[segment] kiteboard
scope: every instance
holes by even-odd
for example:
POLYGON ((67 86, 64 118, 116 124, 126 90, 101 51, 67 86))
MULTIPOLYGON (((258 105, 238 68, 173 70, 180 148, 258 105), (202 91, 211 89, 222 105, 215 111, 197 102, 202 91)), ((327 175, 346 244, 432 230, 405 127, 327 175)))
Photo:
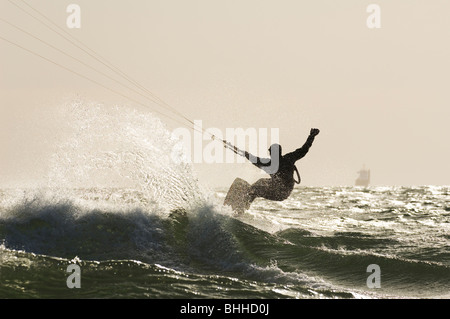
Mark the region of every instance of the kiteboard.
POLYGON ((246 181, 237 177, 232 184, 226 196, 224 201, 224 205, 231 206, 234 211, 240 214, 245 212, 245 210, 249 209, 251 203, 251 199, 249 193, 251 185, 246 181))

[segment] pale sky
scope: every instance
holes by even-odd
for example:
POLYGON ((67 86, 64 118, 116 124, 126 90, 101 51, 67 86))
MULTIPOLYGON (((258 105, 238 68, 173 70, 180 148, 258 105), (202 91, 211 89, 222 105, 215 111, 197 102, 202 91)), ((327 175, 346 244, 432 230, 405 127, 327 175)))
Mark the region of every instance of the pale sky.
MULTIPOLYGON (((81 28, 67 30, 189 118, 203 121, 204 128, 278 128, 284 152, 303 146, 311 127, 318 127, 321 131, 309 153, 298 165, 305 186, 334 185, 353 185, 362 164, 371 169, 372 185, 450 185, 450 124, 450 18, 450 2, 446 0, 421 1, 401 0, 392 1, 332 0, 315 1, 231 0, 94 0, 34 0, 31 4, 66 29, 66 6, 74 2, 81 7, 81 28), (373 2, 381 7, 381 29, 368 29, 366 22, 369 15, 366 9, 373 2)), ((45 161, 50 151, 51 135, 57 133, 48 122, 48 116, 66 96, 81 96, 87 100, 134 105, 127 100, 0 40, 0 186, 20 181, 39 179, 45 172, 45 161)), ((248 164, 213 164, 194 165, 201 181, 212 186, 229 186, 235 177, 242 177, 251 182, 262 176, 248 164)), ((73 50, 69 45, 7 1, 1 0, 0 17, 11 22, 64 50, 73 50)), ((72 67, 73 62, 0 21, 0 35, 72 67)), ((167 119, 168 128, 173 129, 178 125, 167 119)), ((93 73, 78 67, 79 72, 93 73)), ((145 112, 153 110, 135 106, 145 112)))

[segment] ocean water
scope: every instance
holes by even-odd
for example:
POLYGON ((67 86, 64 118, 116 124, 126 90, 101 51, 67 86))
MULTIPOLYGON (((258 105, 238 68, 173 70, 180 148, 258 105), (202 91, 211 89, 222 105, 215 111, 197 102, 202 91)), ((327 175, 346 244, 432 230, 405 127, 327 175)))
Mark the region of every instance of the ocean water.
POLYGON ((72 199, 14 189, 1 191, 0 226, 0 298, 375 298, 448 298, 450 283, 450 203, 448 187, 423 186, 419 187, 375 187, 366 189, 350 187, 298 187, 287 201, 281 203, 258 200, 247 214, 237 216, 219 204, 225 193, 217 190, 215 200, 178 211, 150 210, 147 202, 141 205, 142 193, 129 189, 77 189, 71 192, 72 199), (71 264, 80 265, 81 289, 67 288, 67 267, 71 264), (377 264, 380 270, 380 288, 369 288, 367 266, 377 264))
POLYGON ((210 190, 199 187, 193 169, 182 161, 184 153, 178 141, 174 140, 162 121, 146 112, 82 101, 71 101, 62 106, 57 119, 65 128, 53 142, 55 146, 49 160, 49 170, 44 183, 25 187, 4 188, 0 190, 0 298, 253 298, 450 298, 450 189, 445 186, 389 187, 297 187, 287 201, 275 202, 257 199, 247 213, 238 216, 222 205, 226 189, 210 190), (69 266, 78 265, 79 277, 73 278, 69 266), (368 272, 369 265, 377 265, 379 271, 368 272), (79 283, 81 288, 69 288, 68 283, 79 283), (372 283, 378 283, 380 288, 370 288, 372 283))

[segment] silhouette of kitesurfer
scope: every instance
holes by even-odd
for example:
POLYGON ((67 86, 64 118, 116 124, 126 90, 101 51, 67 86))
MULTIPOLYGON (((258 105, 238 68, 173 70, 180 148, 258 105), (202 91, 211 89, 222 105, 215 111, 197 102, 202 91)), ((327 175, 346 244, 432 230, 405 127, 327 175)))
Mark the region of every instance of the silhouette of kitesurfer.
MULTIPOLYGON (((319 129, 312 128, 309 136, 302 147, 288 154, 282 155, 282 147, 278 144, 271 145, 269 149, 270 158, 260 158, 249 153, 249 152, 240 150, 234 147, 234 151, 238 154, 246 157, 250 162, 270 175, 270 178, 264 178, 260 179, 250 186, 246 191, 246 203, 239 204, 238 212, 243 212, 256 198, 261 197, 269 200, 278 201, 283 201, 289 197, 293 189, 296 182, 300 183, 300 176, 294 163, 304 157, 308 152, 314 141, 315 137, 320 133, 319 129), (294 178, 294 173, 296 171, 298 178, 297 182, 294 178)), ((238 179, 241 182, 247 182, 238 179)), ((229 203, 232 203, 232 198, 229 203)))

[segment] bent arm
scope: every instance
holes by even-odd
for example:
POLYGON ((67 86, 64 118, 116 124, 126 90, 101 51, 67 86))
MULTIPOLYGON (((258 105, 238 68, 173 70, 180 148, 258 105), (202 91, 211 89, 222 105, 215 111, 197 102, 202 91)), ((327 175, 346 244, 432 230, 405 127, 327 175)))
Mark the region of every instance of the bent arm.
POLYGON ((265 169, 264 168, 264 167, 269 166, 271 166, 271 160, 269 159, 262 159, 258 157, 253 155, 246 151, 244 151, 233 145, 225 140, 222 140, 225 148, 227 148, 233 151, 238 155, 242 156, 248 159, 251 163, 259 168, 265 169))
POLYGON ((285 157, 289 158, 290 160, 294 162, 304 157, 308 152, 314 141, 315 137, 316 136, 321 132, 317 129, 311 129, 310 135, 308 137, 306 141, 302 147, 286 155, 285 157))
POLYGON ((246 151, 245 150, 244 155, 253 165, 254 165, 259 168, 260 168, 272 165, 271 164, 271 160, 269 159, 264 158, 264 159, 261 158, 253 155, 246 151))

